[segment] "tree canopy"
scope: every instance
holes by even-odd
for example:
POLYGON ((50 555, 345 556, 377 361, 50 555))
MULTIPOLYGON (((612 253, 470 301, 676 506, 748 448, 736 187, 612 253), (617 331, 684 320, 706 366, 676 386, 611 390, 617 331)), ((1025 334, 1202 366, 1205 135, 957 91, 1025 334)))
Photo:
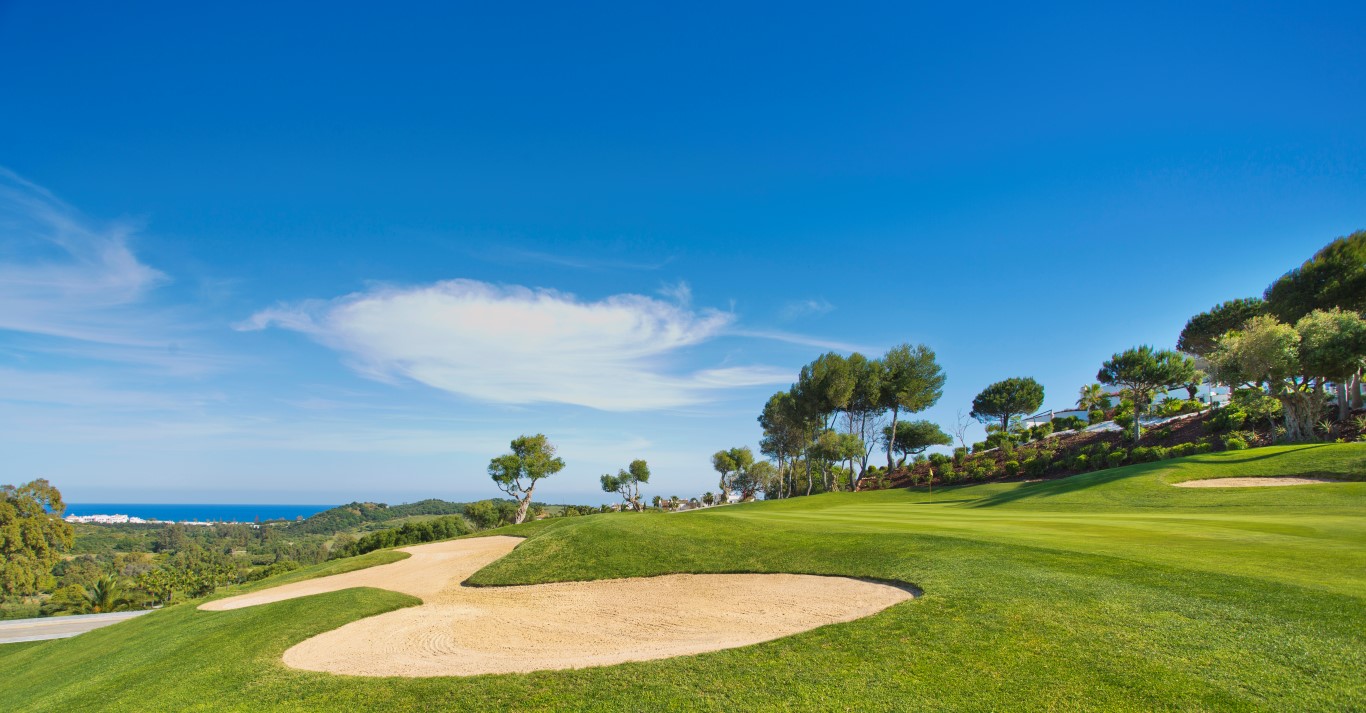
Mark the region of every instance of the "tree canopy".
POLYGON ((902 462, 907 457, 920 454, 932 446, 947 446, 952 444, 952 439, 935 423, 925 420, 899 422, 896 427, 895 439, 892 438, 892 426, 884 428, 883 438, 886 443, 894 443, 895 451, 902 456, 902 462))
POLYGON ((29 595, 50 585, 52 567, 61 559, 61 553, 73 544, 73 528, 59 517, 65 508, 60 491, 43 478, 19 486, 7 485, 0 486, 0 555, 4 555, 0 567, 0 592, 9 595, 29 595))
POLYGON ((888 469, 893 468, 893 453, 895 449, 896 425, 902 412, 915 413, 931 408, 942 395, 946 377, 936 358, 936 352, 922 344, 918 345, 901 344, 889 350, 882 358, 881 383, 879 405, 892 412, 891 426, 893 438, 888 442, 888 469))
POLYGON ((1114 355, 1103 364, 1097 375, 1097 380, 1104 384, 1119 386, 1129 391, 1135 407, 1133 429, 1135 443, 1139 440, 1141 433, 1139 418, 1148 402, 1153 391, 1183 386, 1193 380, 1196 369, 1194 361, 1188 356, 1172 350, 1156 350, 1148 345, 1142 345, 1114 355))
POLYGON ((1028 415, 1041 407, 1044 397, 1044 387, 1031 377, 1016 377, 993 383, 987 387, 974 398, 971 416, 984 423, 998 422, 1002 431, 1008 431, 1012 417, 1028 415))
POLYGON ((1077 403, 1078 408, 1086 411, 1103 410, 1109 406, 1109 398, 1101 384, 1091 384, 1079 388, 1079 397, 1077 403))
POLYGON ((619 470, 618 475, 603 474, 600 479, 602 490, 605 492, 621 494, 623 501, 637 511, 643 510, 643 506, 640 500, 639 485, 648 482, 651 475, 646 461, 642 459, 636 459, 631 462, 628 468, 619 470))
POLYGON ((1190 318, 1180 334, 1176 346, 1179 351, 1207 358, 1215 349, 1218 339, 1230 331, 1240 329, 1249 320, 1264 313, 1267 306, 1262 299, 1253 297, 1226 301, 1190 318))
MULTIPOLYGON (((719 486, 722 491, 723 502, 728 501, 730 493, 739 488, 745 496, 744 489, 752 484, 747 477, 750 467, 755 463, 752 451, 747 447, 743 446, 715 452, 712 459, 714 469, 720 474, 719 486)), ((752 496, 754 491, 750 489, 747 495, 752 496)))
POLYGON ((488 467, 488 473, 500 490, 519 500, 518 510, 514 519, 514 525, 524 521, 537 482, 558 472, 564 468, 565 462, 556 455, 556 448, 543 433, 532 436, 520 436, 511 442, 511 452, 492 459, 488 467))
POLYGON ((1263 386, 1282 404, 1287 441, 1312 441, 1314 424, 1327 400, 1326 382, 1340 380, 1361 368, 1366 360, 1366 321, 1357 313, 1335 309, 1313 311, 1293 325, 1286 324, 1270 315, 1254 318, 1241 330, 1230 333, 1222 338, 1211 360, 1220 378, 1228 382, 1263 386))
POLYGON ((1291 270, 1268 287, 1264 294, 1267 310, 1283 322, 1292 323, 1316 310, 1329 310, 1335 308, 1366 314, 1366 229, 1334 240, 1297 268, 1291 270))

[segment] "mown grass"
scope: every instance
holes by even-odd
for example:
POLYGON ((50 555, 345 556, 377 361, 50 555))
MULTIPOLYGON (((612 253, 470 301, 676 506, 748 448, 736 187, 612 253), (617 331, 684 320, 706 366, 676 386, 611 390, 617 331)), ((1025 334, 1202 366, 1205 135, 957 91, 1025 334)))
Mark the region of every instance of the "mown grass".
POLYGON ((1366 445, 1254 449, 1129 467, 1050 482, 823 496, 675 514, 623 514, 545 521, 503 531, 530 536, 514 553, 475 574, 472 584, 495 585, 692 572, 808 572, 904 581, 922 588, 924 595, 872 617, 750 647, 655 662, 529 675, 431 679, 374 679, 296 672, 278 659, 291 644, 351 620, 415 603, 409 596, 361 588, 223 613, 178 606, 71 639, 0 652, 0 709, 277 710, 575 709, 590 710, 1354 710, 1366 703, 1366 482, 1236 491, 1173 488, 1168 483, 1198 477, 1313 474, 1361 480, 1366 445))

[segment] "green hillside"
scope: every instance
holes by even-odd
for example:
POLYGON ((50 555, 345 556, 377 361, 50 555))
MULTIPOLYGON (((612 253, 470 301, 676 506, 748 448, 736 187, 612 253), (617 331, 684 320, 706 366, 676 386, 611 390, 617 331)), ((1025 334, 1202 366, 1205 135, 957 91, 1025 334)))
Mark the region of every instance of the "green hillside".
MULTIPOLYGON (((1198 478, 1299 475, 1366 481, 1366 444, 1341 444, 1229 451, 1097 472, 1056 481, 835 494, 674 514, 630 513, 550 520, 490 532, 530 535, 515 552, 474 575, 474 584, 497 585, 693 572, 789 572, 843 575, 909 582, 924 595, 872 617, 754 646, 655 662, 518 676, 429 679, 370 679, 293 671, 278 660, 288 646, 357 618, 417 603, 406 595, 363 588, 216 614, 178 606, 68 640, 0 648, 0 710, 486 710, 493 709, 688 710, 1361 710, 1366 704, 1366 482, 1251 489, 1184 489, 1169 483, 1198 478)), ((285 575, 291 579, 394 558, 385 551, 285 575)))

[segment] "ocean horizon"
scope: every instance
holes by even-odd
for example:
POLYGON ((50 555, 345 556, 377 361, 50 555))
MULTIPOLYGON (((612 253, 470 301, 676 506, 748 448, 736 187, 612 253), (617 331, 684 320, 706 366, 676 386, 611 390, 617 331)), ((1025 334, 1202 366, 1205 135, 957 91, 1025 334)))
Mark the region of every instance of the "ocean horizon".
POLYGON ((268 504, 174 503, 68 503, 64 515, 86 516, 99 514, 110 515, 127 515, 148 520, 252 523, 258 521, 305 518, 336 506, 327 504, 268 504))

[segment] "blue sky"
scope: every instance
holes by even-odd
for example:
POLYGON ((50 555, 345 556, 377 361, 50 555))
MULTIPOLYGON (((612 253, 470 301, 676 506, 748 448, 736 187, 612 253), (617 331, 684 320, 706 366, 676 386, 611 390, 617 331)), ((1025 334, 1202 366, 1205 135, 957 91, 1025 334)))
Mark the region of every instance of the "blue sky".
POLYGON ((605 502, 596 477, 644 456, 655 469, 650 495, 695 495, 715 487, 709 453, 758 441, 758 408, 826 348, 877 353, 907 340, 935 348, 949 377, 944 397, 926 416, 948 425, 987 382, 1027 374, 1046 384, 1048 406, 1066 407, 1111 352, 1142 342, 1170 347, 1186 317, 1226 298, 1252 295, 1332 238, 1366 226, 1366 83, 1358 35, 1366 14, 1360 3, 1006 7, 891 4, 754 5, 442 4, 65 4, 0 1, 0 430, 4 483, 49 477, 74 501, 328 502, 495 496, 484 467, 518 433, 547 432, 570 465, 537 493, 545 501, 605 502))

